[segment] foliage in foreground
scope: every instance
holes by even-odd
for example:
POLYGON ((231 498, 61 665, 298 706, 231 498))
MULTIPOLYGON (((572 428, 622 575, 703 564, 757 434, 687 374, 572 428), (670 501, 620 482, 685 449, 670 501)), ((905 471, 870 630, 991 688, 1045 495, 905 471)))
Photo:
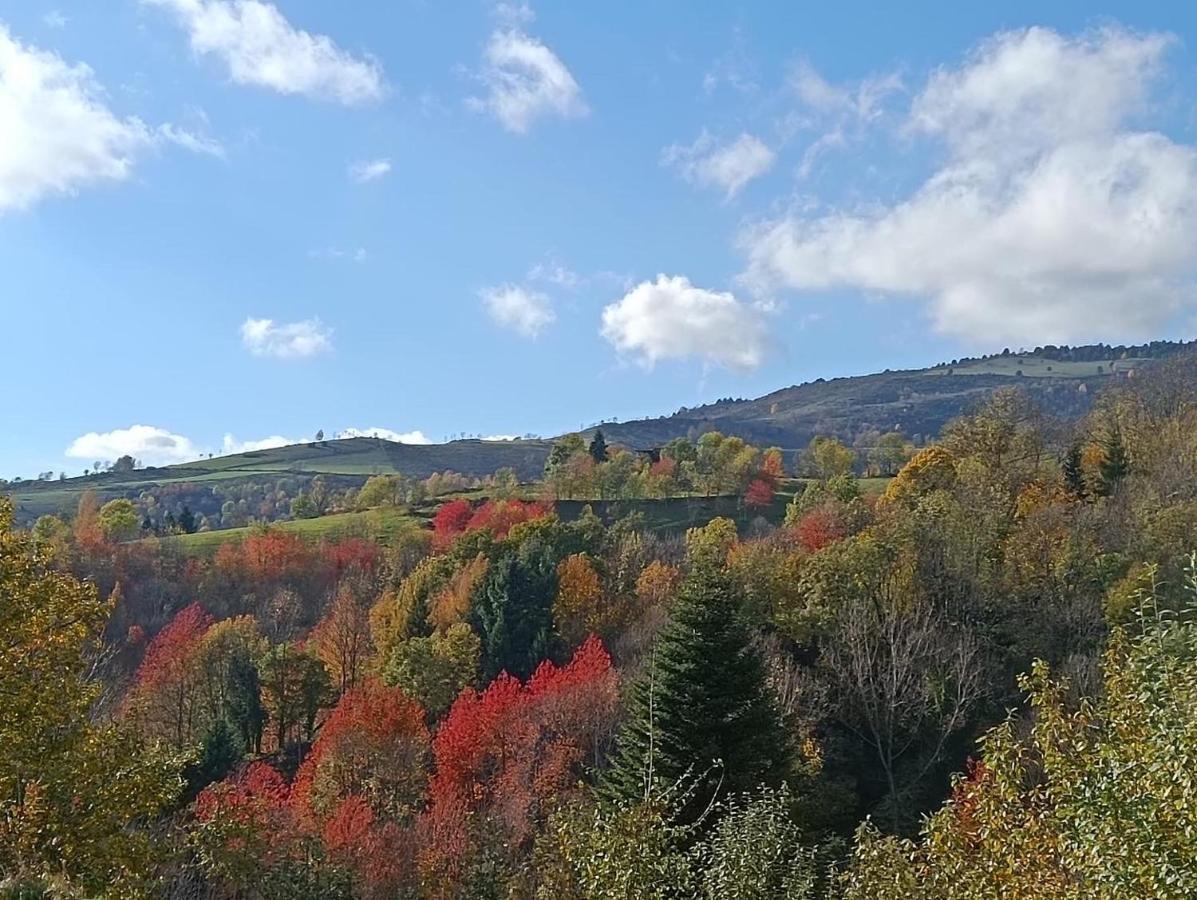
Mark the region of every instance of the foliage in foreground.
MULTIPOLYGON (((1197 896, 1197 658, 1197 625, 1160 609, 1152 592, 1141 605, 1138 624, 1115 630, 1103 662, 1104 695, 1070 705, 1068 687, 1041 662, 1022 681, 1035 715, 1029 734, 1020 734, 1013 720, 993 730, 984 741, 984 758, 956 783, 951 800, 926 823, 919 841, 884 837, 869 825, 863 827, 846 887, 847 898, 1050 898, 1180 898, 1197 896)), ((1191 610, 1197 606, 1197 557, 1191 557, 1187 588, 1191 610)))

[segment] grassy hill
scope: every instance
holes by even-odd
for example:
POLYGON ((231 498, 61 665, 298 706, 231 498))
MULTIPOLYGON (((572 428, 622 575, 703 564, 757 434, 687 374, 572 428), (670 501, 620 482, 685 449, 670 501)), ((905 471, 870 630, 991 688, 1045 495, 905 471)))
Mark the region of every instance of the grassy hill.
POLYGON ((18 517, 25 522, 38 516, 74 510, 83 491, 95 490, 102 501, 118 497, 136 497, 141 491, 172 485, 200 485, 211 482, 231 482, 239 479, 260 480, 273 477, 327 475, 337 483, 362 484, 370 475, 402 473, 419 479, 448 469, 469 476, 485 477, 504 467, 513 467, 521 479, 530 480, 539 476, 552 442, 527 440, 496 442, 465 440, 436 445, 403 444, 375 438, 350 438, 261 450, 163 467, 152 467, 124 473, 109 472, 58 481, 17 483, 5 490, 14 500, 18 517))

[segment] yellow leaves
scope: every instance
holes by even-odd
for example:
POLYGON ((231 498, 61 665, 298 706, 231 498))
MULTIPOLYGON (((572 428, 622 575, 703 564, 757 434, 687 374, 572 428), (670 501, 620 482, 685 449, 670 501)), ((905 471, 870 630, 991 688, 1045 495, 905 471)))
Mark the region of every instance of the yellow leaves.
POLYGON ((676 567, 658 560, 652 560, 637 577, 635 592, 638 601, 645 606, 661 606, 672 600, 681 581, 681 571, 676 567))
POLYGON ((886 504, 909 504, 920 496, 933 490, 949 488, 955 480, 956 470, 956 457, 942 445, 933 445, 917 452, 891 481, 882 497, 882 502, 886 504))
POLYGON ((611 609, 604 604, 602 586, 598 574, 586 554, 573 554, 562 560, 558 567, 558 591, 553 606, 553 616, 558 633, 571 645, 579 643, 589 634, 600 632, 610 624, 611 609))
POLYGON ((488 568, 488 559, 480 552, 474 559, 464 565, 450 580, 447 586, 438 593, 433 601, 430 613, 430 622, 436 630, 444 630, 465 619, 469 612, 471 602, 474 592, 485 576, 488 568))
POLYGON ((59 877, 84 896, 141 896, 149 871, 149 842, 137 825, 172 801, 179 788, 178 761, 146 750, 124 731, 90 725, 88 712, 99 687, 87 680, 89 653, 97 643, 109 611, 92 586, 48 570, 47 557, 27 536, 11 531, 11 511, 7 501, 0 499, 0 882, 13 875, 59 877))

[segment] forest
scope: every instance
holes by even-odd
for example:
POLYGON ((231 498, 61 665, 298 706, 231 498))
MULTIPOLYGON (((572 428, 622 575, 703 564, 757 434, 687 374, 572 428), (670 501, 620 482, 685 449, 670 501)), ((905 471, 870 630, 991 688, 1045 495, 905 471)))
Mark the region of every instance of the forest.
POLYGON ((1056 419, 1015 387, 998 389, 920 445, 889 431, 862 450, 821 435, 797 455, 712 431, 643 453, 597 434, 559 438, 535 484, 506 469, 487 477, 376 475, 359 488, 296 482, 238 488, 201 513, 243 526, 260 507, 273 513, 208 554, 189 551, 177 535, 197 528, 155 497, 100 501, 86 493, 73 513, 18 527, 10 501, 0 502, 0 898, 578 898, 1180 898, 1197 896, 1197 359, 1184 354, 1108 384, 1080 421, 1056 419), (282 502, 293 519, 359 507, 430 511, 392 534, 304 536, 269 523, 282 502), (599 516, 587 501, 721 497, 743 512, 678 530, 656 527, 642 511, 599 516))

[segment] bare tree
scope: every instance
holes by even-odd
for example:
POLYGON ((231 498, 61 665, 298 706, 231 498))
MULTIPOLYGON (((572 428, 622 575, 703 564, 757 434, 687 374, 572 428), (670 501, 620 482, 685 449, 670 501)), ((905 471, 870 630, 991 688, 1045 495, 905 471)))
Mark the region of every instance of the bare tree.
POLYGON ((835 635, 825 649, 821 662, 839 701, 838 719, 875 754, 887 782, 893 827, 899 827, 898 801, 912 792, 941 760, 948 739, 962 728, 983 692, 983 666, 976 642, 923 599, 890 590, 851 601, 841 610, 835 635))

